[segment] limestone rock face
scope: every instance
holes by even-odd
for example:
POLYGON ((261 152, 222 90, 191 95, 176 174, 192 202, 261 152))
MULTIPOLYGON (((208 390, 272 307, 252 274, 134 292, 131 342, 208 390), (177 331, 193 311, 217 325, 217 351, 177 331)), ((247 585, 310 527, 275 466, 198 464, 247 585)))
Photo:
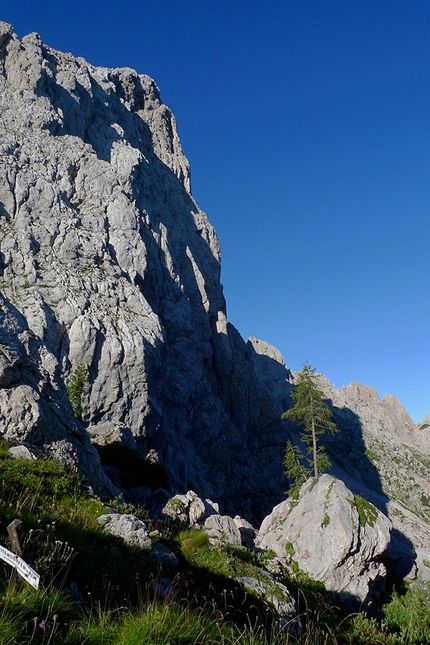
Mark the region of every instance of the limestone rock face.
POLYGON ((25 319, 13 305, 0 293, 0 353, 19 376, 17 380, 9 381, 0 388, 0 436, 21 450, 20 455, 27 447, 21 443, 27 443, 32 452, 46 454, 59 459, 69 468, 79 468, 98 494, 110 496, 117 494, 117 490, 105 476, 100 466, 98 455, 82 425, 73 415, 69 404, 65 387, 59 378, 58 363, 54 355, 48 351, 42 340, 32 333, 25 319))
POLYGON ((286 500, 274 508, 272 512, 263 522, 256 540, 256 547, 273 550, 283 565, 288 565, 293 559, 311 578, 323 582, 328 590, 339 594, 346 604, 353 606, 370 603, 383 590, 386 571, 384 566, 378 559, 390 543, 391 521, 368 502, 361 506, 343 482, 328 475, 322 475, 314 485, 314 480, 309 480, 302 486, 298 503, 286 500))
MULTIPOLYGON (((84 433, 87 426, 95 442, 105 443, 115 436, 145 455, 151 452, 166 466, 174 492, 196 489, 201 496, 223 500, 223 508, 261 519, 283 489, 282 451, 286 436, 279 418, 282 410, 259 379, 255 348, 246 345, 234 327, 227 323, 225 302, 220 281, 220 253, 216 233, 191 195, 190 171, 171 111, 161 102, 159 90, 153 80, 128 68, 112 69, 92 66, 82 59, 50 49, 35 32, 19 40, 10 25, 0 22, 0 284, 5 325, 0 340, 0 430, 3 435, 48 450, 76 462, 83 471, 97 471, 97 456, 84 433), (73 418, 64 384, 80 364, 87 368, 89 378, 83 393, 83 424, 73 418)), ((287 369, 269 357, 282 373, 286 383, 287 369)))

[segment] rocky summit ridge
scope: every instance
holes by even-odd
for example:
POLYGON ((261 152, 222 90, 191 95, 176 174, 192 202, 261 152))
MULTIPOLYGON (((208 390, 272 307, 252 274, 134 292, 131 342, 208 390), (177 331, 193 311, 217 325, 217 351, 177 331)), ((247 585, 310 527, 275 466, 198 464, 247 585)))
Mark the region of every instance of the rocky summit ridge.
MULTIPOLYGON (((9 24, 0 21, 0 435, 13 443, 28 445, 34 452, 48 453, 80 469, 98 493, 116 494, 118 490, 103 470, 94 444, 119 441, 166 468, 173 493, 195 490, 201 497, 219 501, 224 511, 260 522, 284 496, 283 453, 288 436, 296 437, 296 428, 279 418, 289 407, 294 378, 277 349, 252 337, 246 343, 228 320, 220 277, 220 253, 217 235, 191 194, 190 168, 181 146, 174 117, 160 99, 160 91, 152 79, 129 68, 107 69, 49 48, 35 32, 20 40, 9 24), (82 419, 74 417, 66 385, 80 365, 87 375, 82 392, 82 419)), ((391 517, 401 550, 430 548, 430 472, 428 431, 416 426, 396 399, 386 396, 382 402, 373 389, 356 383, 337 391, 323 376, 321 382, 342 432, 328 444, 336 475, 391 517)))

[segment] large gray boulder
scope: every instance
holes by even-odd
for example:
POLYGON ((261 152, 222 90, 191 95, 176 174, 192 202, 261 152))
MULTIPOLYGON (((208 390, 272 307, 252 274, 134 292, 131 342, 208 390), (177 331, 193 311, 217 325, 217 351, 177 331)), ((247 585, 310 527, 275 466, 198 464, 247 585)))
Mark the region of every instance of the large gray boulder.
POLYGON ((323 582, 327 590, 339 594, 342 600, 351 607, 370 604, 383 590, 386 571, 379 559, 389 545, 391 521, 367 501, 355 497, 343 482, 325 474, 316 482, 311 478, 302 486, 298 502, 289 498, 274 508, 272 512, 263 522, 256 540, 256 547, 273 550, 282 564, 289 565, 293 561, 313 579, 323 582))

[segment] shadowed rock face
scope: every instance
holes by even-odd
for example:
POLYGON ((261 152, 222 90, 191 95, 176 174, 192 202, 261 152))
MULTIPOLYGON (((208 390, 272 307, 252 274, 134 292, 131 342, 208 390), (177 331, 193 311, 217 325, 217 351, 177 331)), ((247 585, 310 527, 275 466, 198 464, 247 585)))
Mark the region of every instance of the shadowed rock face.
MULTIPOLYGON (((181 147, 172 113, 160 100, 158 88, 150 78, 128 69, 95 68, 82 59, 49 49, 36 33, 19 40, 10 25, 0 22, 0 284, 6 309, 19 321, 18 343, 12 341, 9 323, 1 328, 0 346, 1 432, 6 436, 47 448, 75 433, 83 449, 95 456, 84 427, 103 443, 103 433, 117 426, 142 454, 155 453, 166 466, 175 492, 193 489, 223 502, 223 507, 261 518, 283 491, 282 454, 287 432, 280 422, 281 406, 269 393, 266 382, 259 381, 255 359, 261 356, 226 320, 225 302, 220 281, 220 254, 216 233, 190 194, 190 169, 181 147), (88 367, 89 380, 84 391, 84 425, 73 418, 64 383, 79 363, 88 367), (5 408, 16 408, 18 400, 39 419, 36 432, 31 433, 2 413, 5 408), (53 420, 46 410, 54 404, 59 412, 53 420)), ((68 444, 69 458, 80 462, 80 450, 68 444)), ((268 358, 281 369, 284 385, 289 374, 284 365, 268 358)))

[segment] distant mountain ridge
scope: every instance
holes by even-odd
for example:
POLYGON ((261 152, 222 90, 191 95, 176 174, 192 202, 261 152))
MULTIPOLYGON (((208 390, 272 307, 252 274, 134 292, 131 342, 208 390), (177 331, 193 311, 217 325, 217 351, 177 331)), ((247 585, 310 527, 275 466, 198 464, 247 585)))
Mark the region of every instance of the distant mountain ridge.
MULTIPOLYGON (((174 492, 191 490, 220 502, 224 510, 260 521, 284 495, 283 454, 286 440, 296 429, 279 417, 289 407, 294 378, 277 349, 252 337, 247 343, 227 320, 225 299, 220 281, 220 254, 217 234, 191 195, 190 166, 183 152, 172 112, 162 103, 155 81, 128 68, 106 69, 47 47, 36 33, 19 40, 11 26, 3 22, 0 26, 0 432, 3 437, 49 453, 80 468, 100 493, 115 491, 102 469, 91 439, 100 443, 116 439, 165 465, 174 492), (83 421, 74 418, 67 392, 67 382, 80 364, 89 371, 82 395, 83 421)), ((430 475, 428 430, 415 425, 394 396, 381 400, 373 389, 356 383, 338 390, 325 379, 321 382, 343 432, 328 444, 335 470, 378 499, 399 529, 419 548, 430 548, 430 475)))

